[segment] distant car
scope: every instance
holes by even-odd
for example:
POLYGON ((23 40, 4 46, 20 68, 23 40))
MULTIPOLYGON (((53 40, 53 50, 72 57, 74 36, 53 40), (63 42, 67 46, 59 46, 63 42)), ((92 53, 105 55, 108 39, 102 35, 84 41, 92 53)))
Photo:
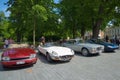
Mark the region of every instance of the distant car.
POLYGON ((46 57, 48 61, 48 62, 57 61, 70 61, 74 55, 74 51, 71 49, 65 47, 55 46, 51 43, 48 43, 43 46, 40 46, 39 44, 38 48, 39 52, 46 56, 46 57))
POLYGON ((10 44, 8 48, 9 49, 5 49, 7 50, 3 51, 1 58, 1 63, 4 68, 5 68, 8 67, 6 68, 11 67, 19 67, 24 66, 31 65, 35 64, 37 60, 36 53, 33 49, 29 48, 27 44, 10 44))
POLYGON ((86 41, 87 43, 98 44, 105 46, 104 47, 104 51, 113 51, 119 48, 120 47, 116 44, 110 43, 111 42, 106 42, 100 39, 90 39, 86 41))
POLYGON ((71 39, 69 40, 68 40, 62 44, 65 48, 66 47, 73 49, 74 51, 81 52, 82 55, 85 56, 89 56, 91 54, 98 54, 102 52, 104 48, 104 46, 100 45, 87 43, 83 43, 83 40, 77 39, 71 39))

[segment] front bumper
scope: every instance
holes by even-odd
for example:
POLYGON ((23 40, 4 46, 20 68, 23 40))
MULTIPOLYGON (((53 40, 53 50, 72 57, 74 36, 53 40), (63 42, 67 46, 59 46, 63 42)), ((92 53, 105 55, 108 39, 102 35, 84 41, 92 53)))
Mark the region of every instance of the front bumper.
POLYGON ((91 54, 95 54, 104 52, 104 47, 99 47, 95 48, 89 49, 89 51, 91 54))
POLYGON ((58 56, 60 57, 55 56, 51 56, 51 59, 55 61, 69 61, 73 58, 71 57, 74 57, 74 55, 67 55, 63 56, 58 56))
POLYGON ((30 65, 35 64, 37 62, 37 58, 33 58, 31 59, 27 59, 21 60, 17 60, 5 61, 1 61, 1 64, 5 67, 18 67, 30 65))
POLYGON ((103 50, 105 51, 113 51, 119 48, 108 48, 108 47, 103 50))
POLYGON ((101 53, 105 50, 104 49, 102 50, 91 50, 90 53, 93 54, 101 53))

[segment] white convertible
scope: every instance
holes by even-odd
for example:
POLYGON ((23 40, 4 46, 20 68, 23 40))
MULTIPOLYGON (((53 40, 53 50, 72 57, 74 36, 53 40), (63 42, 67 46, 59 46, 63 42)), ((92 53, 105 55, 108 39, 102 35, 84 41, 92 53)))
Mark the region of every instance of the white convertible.
POLYGON ((51 44, 53 43, 48 43, 43 46, 40 46, 39 44, 38 48, 39 52, 45 55, 48 61, 50 62, 54 60, 57 61, 70 61, 74 55, 74 51, 72 49, 64 47, 56 46, 52 46, 51 44))
POLYGON ((73 49, 74 51, 81 52, 81 53, 83 56, 87 56, 91 54, 97 54, 101 53, 104 49, 104 46, 100 45, 87 43, 83 43, 83 41, 79 39, 71 39, 69 40, 68 40, 62 44, 65 48, 66 47, 73 49))

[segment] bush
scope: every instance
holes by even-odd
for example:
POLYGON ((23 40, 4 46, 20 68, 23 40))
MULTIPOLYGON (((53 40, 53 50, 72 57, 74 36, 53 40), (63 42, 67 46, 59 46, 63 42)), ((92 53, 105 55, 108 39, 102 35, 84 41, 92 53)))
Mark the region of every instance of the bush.
POLYGON ((4 42, 0 42, 0 49, 2 49, 4 45, 4 42))

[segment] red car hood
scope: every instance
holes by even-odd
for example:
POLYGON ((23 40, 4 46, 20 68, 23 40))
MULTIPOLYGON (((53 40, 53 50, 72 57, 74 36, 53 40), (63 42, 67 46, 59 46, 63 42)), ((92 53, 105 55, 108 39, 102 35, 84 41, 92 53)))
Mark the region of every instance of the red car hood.
POLYGON ((31 53, 32 54, 35 54, 35 51, 33 49, 29 48, 11 48, 13 49, 8 49, 4 52, 2 56, 9 56, 11 58, 20 58, 29 57, 31 53))

